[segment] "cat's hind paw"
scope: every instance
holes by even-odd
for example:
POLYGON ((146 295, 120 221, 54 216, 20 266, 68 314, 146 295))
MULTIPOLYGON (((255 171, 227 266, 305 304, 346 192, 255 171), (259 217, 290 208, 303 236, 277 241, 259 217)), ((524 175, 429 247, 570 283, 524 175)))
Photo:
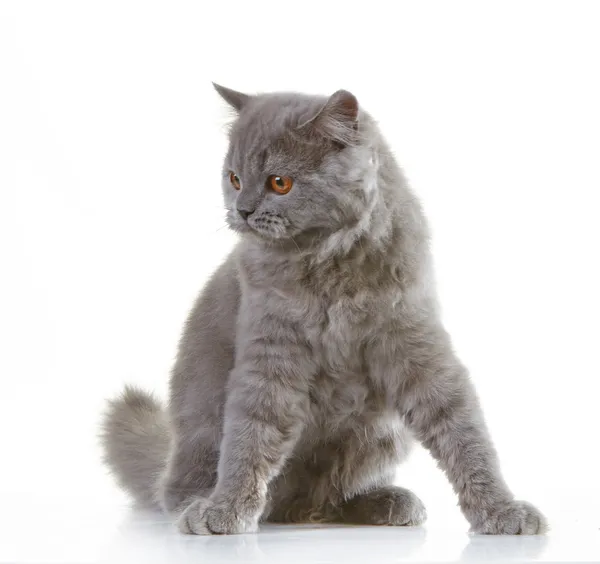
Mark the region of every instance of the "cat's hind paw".
POLYGON ((419 498, 409 490, 394 486, 387 486, 359 495, 348 501, 342 509, 343 520, 349 523, 376 525, 412 526, 420 525, 425 521, 427 516, 425 507, 419 498))

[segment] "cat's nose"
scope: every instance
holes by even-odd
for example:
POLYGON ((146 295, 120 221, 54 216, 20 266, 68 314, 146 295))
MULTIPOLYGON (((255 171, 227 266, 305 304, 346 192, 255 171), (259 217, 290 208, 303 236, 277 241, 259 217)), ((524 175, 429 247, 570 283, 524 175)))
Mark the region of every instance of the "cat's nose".
POLYGON ((247 220, 249 216, 253 213, 254 210, 249 210, 241 209, 237 208, 239 209, 237 210, 241 217, 245 220, 247 220))

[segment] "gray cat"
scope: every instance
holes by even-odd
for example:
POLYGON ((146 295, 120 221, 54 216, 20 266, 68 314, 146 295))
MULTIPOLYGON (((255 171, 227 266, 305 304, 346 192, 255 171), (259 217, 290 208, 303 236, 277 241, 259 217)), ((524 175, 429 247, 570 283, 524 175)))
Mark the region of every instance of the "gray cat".
POLYGON ((514 499, 502 477, 474 389, 440 321, 430 257, 428 230, 421 208, 376 125, 350 92, 340 90, 328 98, 290 93, 247 95, 216 85, 216 90, 236 112, 221 178, 228 225, 241 236, 237 246, 207 284, 187 320, 170 382, 170 401, 166 412, 150 395, 130 387, 110 404, 102 427, 106 461, 123 487, 140 503, 157 504, 174 516, 182 532, 197 534, 256 532, 259 522, 335 522, 371 525, 419 525, 427 515, 417 495, 393 484, 396 467, 405 458, 414 436, 430 451, 453 485, 463 512, 475 532, 493 534, 537 534, 546 531, 546 520, 534 506, 514 499))

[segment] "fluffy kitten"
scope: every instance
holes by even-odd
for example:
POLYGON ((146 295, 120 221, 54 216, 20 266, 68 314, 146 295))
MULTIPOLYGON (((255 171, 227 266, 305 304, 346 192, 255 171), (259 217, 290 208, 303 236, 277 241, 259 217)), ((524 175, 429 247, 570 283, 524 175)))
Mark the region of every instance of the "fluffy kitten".
POLYGON ((223 169, 222 185, 229 226, 242 235, 238 245, 206 285, 187 320, 170 382, 170 401, 166 413, 149 394, 130 388, 110 404, 103 426, 105 459, 121 484, 138 502, 158 504, 174 516, 182 532, 198 534, 255 532, 261 519, 278 522, 324 521, 363 524, 416 525, 425 521, 425 507, 411 491, 393 485, 395 470, 406 455, 414 436, 430 451, 453 485, 463 512, 476 533, 533 534, 546 530, 545 518, 530 504, 515 500, 502 477, 473 387, 440 321, 432 273, 427 226, 420 207, 376 125, 350 92, 341 90, 327 98, 290 93, 247 95, 216 85, 217 91, 237 112, 223 169))

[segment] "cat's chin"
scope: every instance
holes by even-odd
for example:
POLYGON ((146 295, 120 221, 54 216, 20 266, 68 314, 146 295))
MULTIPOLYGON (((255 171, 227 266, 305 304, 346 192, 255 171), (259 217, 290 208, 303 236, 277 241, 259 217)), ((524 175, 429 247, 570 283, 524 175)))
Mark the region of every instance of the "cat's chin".
POLYGON ((284 232, 266 230, 254 227, 245 223, 243 224, 229 224, 229 228, 236 233, 245 237, 250 237, 264 241, 282 241, 290 238, 288 234, 284 232))
POLYGON ((277 241, 284 241, 290 239, 286 235, 282 234, 268 232, 257 230, 250 229, 247 233, 250 236, 262 241, 272 242, 277 241))
POLYGON ((240 235, 255 234, 255 230, 253 229, 245 223, 227 223, 230 230, 240 235))

